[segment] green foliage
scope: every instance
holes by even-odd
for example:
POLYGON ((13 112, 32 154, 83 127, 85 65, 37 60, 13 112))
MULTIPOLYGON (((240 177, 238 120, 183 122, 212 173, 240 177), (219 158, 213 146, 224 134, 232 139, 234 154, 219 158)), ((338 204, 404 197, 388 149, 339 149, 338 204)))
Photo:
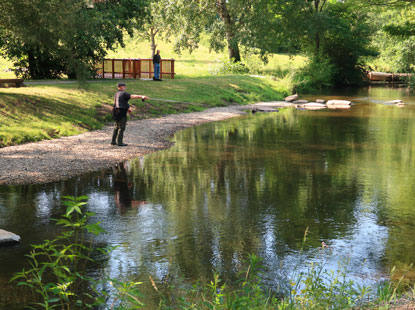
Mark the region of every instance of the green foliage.
POLYGON ((106 253, 106 248, 95 248, 88 238, 89 233, 97 235, 104 231, 97 223, 88 223, 88 219, 94 214, 84 211, 88 197, 82 196, 80 197, 63 197, 66 199, 63 204, 67 207, 65 214, 55 222, 65 230, 53 240, 47 240, 41 244, 32 246, 31 252, 27 256, 30 267, 15 274, 10 281, 18 281, 17 285, 27 287, 32 290, 34 297, 32 309, 89 309, 94 307, 95 300, 91 286, 96 281, 87 275, 86 269, 88 264, 95 263, 91 257, 95 252, 106 253))
POLYGON ((133 24, 131 19, 139 16, 142 12, 143 2, 132 0, 102 1, 95 1, 93 7, 85 0, 64 1, 52 0, 20 0, 18 1, 2 1, 0 5, 0 33, 1 53, 14 62, 16 75, 26 78, 40 79, 51 78, 59 78, 66 74, 69 78, 84 78, 92 76, 95 62, 106 54, 106 49, 111 49, 116 42, 122 43, 124 29, 131 33, 133 24))
POLYGON ((284 39, 286 48, 294 52, 302 51, 311 57, 318 59, 327 59, 330 64, 335 67, 330 84, 341 85, 355 85, 362 81, 363 57, 374 54, 370 47, 370 36, 373 31, 368 21, 367 10, 357 5, 352 1, 321 1, 317 0, 309 1, 302 0, 290 1, 275 1, 273 8, 275 15, 273 22, 280 30, 280 34, 284 39))
POLYGON ((164 0, 160 0, 158 10, 161 14, 167 28, 166 33, 166 37, 171 37, 175 38, 175 51, 179 53, 182 49, 188 49, 191 51, 197 48, 201 39, 201 35, 205 30, 212 35, 209 38, 209 45, 212 50, 221 51, 227 46, 230 61, 240 62, 241 58, 240 47, 256 48, 258 53, 265 53, 264 44, 261 44, 264 33, 260 32, 264 27, 266 20, 264 14, 270 12, 266 9, 269 1, 257 1, 251 2, 243 0, 218 1, 206 0, 201 1, 191 0, 180 0, 176 1, 164 0))
POLYGON ((206 284, 197 284, 191 287, 178 288, 176 287, 168 287, 162 295, 162 302, 160 306, 161 309, 190 309, 210 310, 231 309, 245 310, 264 309, 284 309, 280 307, 286 303, 278 299, 272 292, 265 289, 262 280, 264 273, 264 268, 261 264, 261 259, 255 255, 250 255, 244 264, 248 267, 245 272, 241 272, 239 280, 231 286, 223 282, 220 278, 218 274, 214 274, 212 281, 206 284))
POLYGON ((230 75, 245 74, 250 72, 250 70, 244 63, 240 62, 236 62, 233 60, 226 59, 224 60, 219 62, 219 63, 214 69, 210 71, 212 75, 230 75))
POLYGON ((301 309, 356 309, 366 305, 371 292, 370 288, 364 286, 360 287, 356 285, 353 281, 347 279, 347 263, 340 267, 338 271, 330 271, 326 270, 324 264, 316 264, 312 263, 306 273, 302 275, 301 282, 297 287, 302 287, 301 292, 292 291, 296 306, 301 309))
POLYGON ((336 70, 335 66, 327 59, 313 57, 306 66, 296 72, 294 79, 295 90, 298 92, 309 92, 318 89, 327 88, 333 86, 333 81, 336 70))
POLYGON ((372 70, 377 71, 390 72, 395 73, 399 72, 408 73, 415 72, 415 45, 414 26, 412 22, 415 15, 415 8, 412 4, 411 6, 381 7, 373 9, 370 15, 378 30, 372 37, 373 45, 378 49, 379 53, 378 57, 369 59, 367 64, 372 70))
POLYGON ((113 299, 109 309, 125 310, 136 309, 140 309, 145 305, 141 300, 143 296, 138 287, 143 283, 141 282, 131 282, 125 281, 125 282, 112 279, 108 279, 107 281, 110 285, 112 289, 110 292, 103 290, 100 292, 102 296, 97 299, 101 305, 105 305, 107 299, 113 299))

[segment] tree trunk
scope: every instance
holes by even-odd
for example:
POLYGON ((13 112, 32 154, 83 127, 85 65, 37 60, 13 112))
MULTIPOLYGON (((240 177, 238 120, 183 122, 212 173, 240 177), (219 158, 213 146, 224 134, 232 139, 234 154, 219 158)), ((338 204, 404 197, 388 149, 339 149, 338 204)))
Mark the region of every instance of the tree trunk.
POLYGON ((241 59, 240 52, 234 29, 234 23, 230 15, 226 4, 226 0, 218 0, 216 4, 218 12, 224 23, 229 56, 230 59, 240 63, 241 59))
POLYGON ((318 33, 316 33, 315 39, 316 55, 318 55, 320 50, 320 34, 318 33))
POLYGON ((151 48, 152 54, 151 58, 153 58, 156 53, 157 44, 156 43, 155 38, 158 32, 158 30, 155 30, 153 26, 152 28, 151 26, 149 34, 151 42, 151 48))

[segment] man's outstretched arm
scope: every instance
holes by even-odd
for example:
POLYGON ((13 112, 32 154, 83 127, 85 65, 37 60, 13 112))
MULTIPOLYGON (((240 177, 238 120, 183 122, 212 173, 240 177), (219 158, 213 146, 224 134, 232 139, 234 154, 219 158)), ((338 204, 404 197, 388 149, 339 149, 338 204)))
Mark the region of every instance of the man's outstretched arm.
POLYGON ((131 95, 131 99, 138 99, 145 100, 150 99, 148 96, 142 95, 131 95))

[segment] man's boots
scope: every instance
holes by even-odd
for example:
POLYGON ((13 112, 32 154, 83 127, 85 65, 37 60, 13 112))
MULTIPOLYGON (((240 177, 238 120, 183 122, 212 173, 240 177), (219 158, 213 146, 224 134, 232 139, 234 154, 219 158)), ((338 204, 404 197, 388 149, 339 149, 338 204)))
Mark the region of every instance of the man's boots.
POLYGON ((116 139, 117 139, 118 132, 118 128, 116 128, 113 133, 111 145, 117 145, 116 139))
POLYGON ((118 137, 118 141, 117 145, 120 146, 126 146, 128 145, 123 143, 123 138, 124 130, 120 129, 122 130, 119 130, 118 137))

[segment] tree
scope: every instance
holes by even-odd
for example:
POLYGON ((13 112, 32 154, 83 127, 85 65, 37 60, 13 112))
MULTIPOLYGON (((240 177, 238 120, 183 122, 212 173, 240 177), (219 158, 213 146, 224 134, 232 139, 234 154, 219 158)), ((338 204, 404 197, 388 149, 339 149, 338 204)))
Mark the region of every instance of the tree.
POLYGON ((142 38, 149 41, 152 54, 150 58, 153 58, 156 52, 157 48, 156 37, 158 36, 162 36, 164 30, 166 26, 163 22, 163 20, 158 12, 157 1, 151 3, 146 7, 146 11, 144 15, 144 18, 140 20, 138 18, 137 23, 138 35, 142 38))
POLYGON ((230 59, 237 62, 241 60, 240 46, 251 48, 253 47, 261 49, 262 45, 257 42, 262 38, 254 36, 261 27, 257 27, 263 20, 269 0, 248 1, 244 0, 160 0, 157 8, 166 24, 166 37, 176 37, 175 48, 178 53, 183 49, 188 49, 191 51, 197 47, 200 40, 200 36, 203 31, 211 32, 210 44, 210 48, 217 51, 223 49, 226 45, 230 59))
POLYGON ((374 51, 370 47, 373 29, 369 23, 368 10, 361 7, 359 1, 307 0, 276 0, 272 7, 275 17, 273 23, 277 26, 287 42, 286 47, 293 52, 301 51, 309 56, 312 61, 326 67, 326 60, 334 67, 327 69, 334 70, 334 74, 326 76, 332 76, 332 83, 339 85, 352 85, 362 80, 362 59, 366 56, 373 55, 374 51))
POLYGON ((97 61, 105 56, 107 49, 111 49, 116 42, 123 44, 123 31, 132 32, 134 18, 144 13, 144 0, 128 0, 96 1, 92 4, 84 0, 61 1, 57 0, 5 0, 0 3, 0 31, 1 53, 14 62, 16 74, 28 78, 38 79, 47 78, 56 78, 65 74, 72 78, 76 77, 81 78, 90 75, 97 61))

